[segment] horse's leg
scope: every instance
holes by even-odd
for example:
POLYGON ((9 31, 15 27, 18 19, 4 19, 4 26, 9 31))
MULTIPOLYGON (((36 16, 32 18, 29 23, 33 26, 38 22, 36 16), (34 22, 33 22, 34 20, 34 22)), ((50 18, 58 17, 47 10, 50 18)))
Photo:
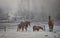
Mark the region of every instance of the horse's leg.
POLYGON ((49 32, 52 32, 52 26, 49 26, 49 32))
POLYGON ((49 32, 51 32, 51 28, 49 26, 49 32))
POLYGON ((24 31, 24 27, 22 27, 22 31, 24 31))
POLYGON ((39 31, 39 29, 36 30, 39 31))
POLYGON ((19 27, 18 26, 17 31, 20 31, 21 27, 19 27))
POLYGON ((51 31, 53 32, 53 24, 51 27, 51 31))
POLYGON ((55 26, 52 26, 52 33, 53 31, 53 27, 55 26))
POLYGON ((25 27, 26 32, 27 31, 27 27, 25 27))
POLYGON ((19 32, 21 29, 22 28, 19 28, 19 32))

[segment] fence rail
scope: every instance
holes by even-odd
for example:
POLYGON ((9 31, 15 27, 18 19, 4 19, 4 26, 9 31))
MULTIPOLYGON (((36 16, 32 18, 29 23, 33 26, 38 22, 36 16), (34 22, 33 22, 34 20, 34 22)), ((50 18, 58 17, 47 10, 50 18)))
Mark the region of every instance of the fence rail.
POLYGON ((7 29, 15 29, 16 27, 19 23, 0 23, 0 30, 3 29, 6 33, 7 29))

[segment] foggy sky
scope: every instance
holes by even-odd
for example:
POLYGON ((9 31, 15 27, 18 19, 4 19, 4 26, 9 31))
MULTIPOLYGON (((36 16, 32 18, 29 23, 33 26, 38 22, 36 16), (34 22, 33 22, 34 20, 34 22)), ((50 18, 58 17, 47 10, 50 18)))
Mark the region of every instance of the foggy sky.
POLYGON ((60 2, 59 0, 0 0, 0 10, 1 8, 2 12, 0 12, 0 17, 3 16, 3 18, 6 17, 6 19, 8 14, 10 20, 11 19, 14 17, 21 16, 19 17, 23 16, 24 16, 24 17, 29 15, 30 18, 33 14, 35 16, 33 18, 39 20, 49 19, 48 18, 49 15, 53 17, 55 19, 60 19, 60 6, 59 2, 60 2), (39 19, 37 19, 37 18, 38 18, 39 19))

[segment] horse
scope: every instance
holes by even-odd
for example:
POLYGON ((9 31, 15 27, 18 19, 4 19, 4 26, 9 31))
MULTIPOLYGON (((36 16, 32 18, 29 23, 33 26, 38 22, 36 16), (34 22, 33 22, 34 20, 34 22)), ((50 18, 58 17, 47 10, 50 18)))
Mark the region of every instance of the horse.
POLYGON ((18 24, 17 31, 20 31, 21 28, 23 32, 25 28, 26 32, 27 31, 27 27, 30 26, 30 21, 26 21, 24 22, 20 22, 22 23, 18 24))
POLYGON ((49 15, 49 19, 48 23, 49 27, 49 31, 52 32, 53 30, 54 24, 54 20, 50 18, 52 17, 50 16, 49 15))
POLYGON ((34 25, 33 27, 33 31, 37 30, 38 32, 40 28, 41 29, 43 30, 44 29, 40 26, 34 25))

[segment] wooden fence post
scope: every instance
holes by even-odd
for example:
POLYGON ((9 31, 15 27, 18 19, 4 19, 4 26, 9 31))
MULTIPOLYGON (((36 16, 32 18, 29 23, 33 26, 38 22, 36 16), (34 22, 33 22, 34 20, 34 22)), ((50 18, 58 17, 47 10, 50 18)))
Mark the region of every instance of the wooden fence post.
POLYGON ((4 31, 6 32, 6 24, 4 27, 4 31))
POLYGON ((45 24, 44 26, 44 32, 45 30, 45 24))

